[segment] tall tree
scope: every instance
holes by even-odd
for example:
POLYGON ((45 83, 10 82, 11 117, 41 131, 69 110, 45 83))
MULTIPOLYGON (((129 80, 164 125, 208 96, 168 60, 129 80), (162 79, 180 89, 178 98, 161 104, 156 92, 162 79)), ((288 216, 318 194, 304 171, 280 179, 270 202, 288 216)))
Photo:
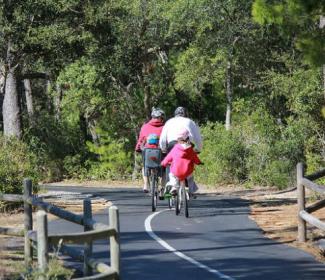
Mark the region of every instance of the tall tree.
POLYGON ((0 1, 0 61, 3 61, 5 65, 5 87, 3 109, 4 135, 20 137, 22 133, 20 121, 20 113, 18 103, 18 97, 17 84, 20 83, 20 77, 28 71, 42 70, 40 65, 50 64, 54 72, 57 71, 62 63, 66 63, 72 58, 68 54, 78 55, 78 51, 82 50, 82 42, 86 36, 83 28, 76 25, 83 14, 78 11, 80 5, 80 1, 28 1, 0 1))
MULTIPOLYGON (((208 84, 219 85, 214 90, 218 91, 223 90, 225 94, 225 126, 228 131, 231 126, 232 103, 233 99, 234 91, 238 90, 239 85, 248 80, 248 76, 252 71, 246 68, 246 73, 242 70, 248 65, 247 58, 245 64, 243 57, 248 57, 247 49, 257 37, 257 33, 260 28, 252 22, 250 14, 251 5, 251 1, 230 1, 226 0, 218 1, 189 1, 191 7, 184 5, 183 13, 188 13, 188 9, 195 11, 194 15, 186 19, 187 21, 186 27, 193 32, 191 43, 185 51, 185 57, 193 52, 202 57, 202 59, 194 58, 194 63, 186 62, 183 67, 176 66, 177 70, 176 75, 176 80, 180 86, 188 84, 193 77, 191 84, 195 83, 199 93, 202 92, 208 84), (196 77, 192 75, 186 76, 189 71, 197 73, 196 77), (220 81, 223 87, 220 88, 220 81)), ((174 17, 178 17, 178 10, 175 10, 174 17)))

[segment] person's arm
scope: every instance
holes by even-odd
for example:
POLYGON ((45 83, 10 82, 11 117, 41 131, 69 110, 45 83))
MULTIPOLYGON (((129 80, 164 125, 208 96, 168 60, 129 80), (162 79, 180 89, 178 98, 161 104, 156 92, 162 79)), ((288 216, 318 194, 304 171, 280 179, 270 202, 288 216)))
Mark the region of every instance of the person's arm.
POLYGON ((192 159, 195 164, 198 165, 202 163, 197 154, 193 149, 192 159))
POLYGON ((159 146, 162 151, 165 152, 167 151, 167 132, 168 128, 167 127, 167 122, 164 126, 160 135, 159 142, 159 146))
POLYGON ((194 121, 191 120, 190 125, 190 131, 192 135, 193 140, 195 144, 195 148, 199 153, 202 149, 202 138, 200 133, 200 129, 199 128, 194 121))
POLYGON ((168 153, 166 157, 165 157, 161 163, 161 166, 165 167, 169 164, 171 164, 172 160, 172 153, 168 153))
POLYGON ((141 148, 145 139, 144 132, 144 124, 141 128, 139 136, 135 149, 135 151, 139 151, 137 152, 141 151, 141 148))

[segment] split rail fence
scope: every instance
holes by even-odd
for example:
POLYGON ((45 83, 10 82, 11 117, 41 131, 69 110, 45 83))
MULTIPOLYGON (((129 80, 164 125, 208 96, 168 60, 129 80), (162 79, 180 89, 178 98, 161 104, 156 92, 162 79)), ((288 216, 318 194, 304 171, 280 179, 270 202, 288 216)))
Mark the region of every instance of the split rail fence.
POLYGON ((324 207, 325 207, 325 199, 318 201, 310 206, 306 207, 306 203, 305 190, 306 187, 316 192, 321 194, 325 194, 325 186, 316 184, 314 181, 320 178, 325 176, 325 169, 310 175, 304 175, 304 167, 302 163, 297 163, 297 189, 298 193, 297 197, 298 203, 298 241, 302 242, 306 242, 307 238, 307 229, 306 222, 324 231, 325 231, 325 223, 316 217, 310 214, 312 213, 324 207))
POLYGON ((78 215, 60 208, 52 204, 43 201, 35 195, 32 194, 32 181, 26 178, 23 183, 24 191, 24 195, 0 194, 0 200, 4 201, 19 202, 24 202, 24 229, 0 227, 0 234, 12 236, 19 236, 24 237, 24 257, 26 266, 30 267, 33 260, 33 248, 37 248, 37 257, 38 267, 40 274, 39 280, 45 279, 46 272, 48 268, 49 250, 50 247, 61 252, 62 254, 67 255, 76 260, 83 262, 83 271, 84 277, 80 278, 74 278, 75 280, 110 279, 116 280, 120 279, 120 252, 119 229, 119 212, 117 206, 111 206, 108 213, 109 219, 109 225, 96 222, 92 217, 92 210, 90 198, 83 201, 83 215, 78 215), (47 212, 62 219, 84 226, 84 232, 63 234, 48 234, 47 212), (110 265, 98 261, 91 256, 92 254, 93 241, 99 239, 109 239, 110 265), (37 207, 38 210, 36 218, 37 222, 37 231, 33 231, 33 214, 32 207, 37 207), (77 250, 68 244, 84 244, 84 250, 77 250))

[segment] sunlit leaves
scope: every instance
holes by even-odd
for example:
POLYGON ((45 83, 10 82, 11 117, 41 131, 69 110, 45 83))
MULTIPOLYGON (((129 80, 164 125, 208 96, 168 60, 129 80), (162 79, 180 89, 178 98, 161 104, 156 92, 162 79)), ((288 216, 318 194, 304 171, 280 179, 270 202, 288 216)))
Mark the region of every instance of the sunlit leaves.
POLYGON ((88 61, 84 59, 81 59, 66 67, 61 73, 57 81, 64 91, 63 106, 64 114, 71 122, 78 122, 80 115, 82 115, 88 118, 98 111, 104 103, 104 97, 100 87, 102 82, 101 75, 97 68, 88 61))
POLYGON ((275 1, 259 0, 255 0, 253 5, 252 12, 254 19, 259 23, 263 25, 266 24, 274 24, 279 26, 282 30, 296 39, 296 47, 304 53, 306 62, 316 65, 321 65, 325 62, 324 47, 325 49, 324 36, 324 31, 319 31, 319 24, 320 16, 325 13, 325 8, 324 1, 306 0, 282 0, 275 1))

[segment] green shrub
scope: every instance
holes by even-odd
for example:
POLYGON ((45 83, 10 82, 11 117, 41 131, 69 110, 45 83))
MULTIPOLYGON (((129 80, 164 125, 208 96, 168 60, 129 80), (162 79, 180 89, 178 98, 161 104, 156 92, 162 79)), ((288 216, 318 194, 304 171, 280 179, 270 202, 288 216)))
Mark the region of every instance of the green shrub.
POLYGON ((293 185, 295 180, 295 169, 297 162, 302 161, 304 157, 304 151, 305 141, 310 135, 310 130, 308 124, 311 120, 287 118, 285 124, 277 123, 273 117, 265 110, 261 108, 249 115, 245 121, 241 123, 239 127, 242 131, 242 134, 245 139, 246 147, 249 151, 247 161, 248 177, 250 184, 256 184, 274 186, 280 188, 284 188, 293 185))
POLYGON ((209 123, 202 128, 202 134, 204 141, 204 146, 199 158, 204 162, 204 166, 200 167, 196 175, 200 182, 209 184, 218 183, 231 183, 235 181, 238 182, 244 180, 246 175, 246 164, 245 162, 246 150, 238 134, 234 130, 226 131, 223 125, 219 123, 209 123))
POLYGON ((66 156, 64 159, 63 164, 66 176, 70 178, 85 178, 87 173, 87 169, 85 167, 83 162, 82 155, 78 154, 77 155, 71 156, 66 156))
MULTIPOLYGON (((317 139, 313 138, 312 138, 308 145, 306 153, 306 162, 307 168, 305 171, 306 174, 311 174, 318 171, 322 170, 325 168, 325 164, 324 149, 323 151, 321 147, 318 147, 317 143, 317 139)), ((325 177, 323 177, 319 179, 318 178, 317 183, 324 185, 325 183, 325 177)))
MULTIPOLYGON (((43 272, 43 274, 35 267, 30 271, 25 269, 27 268, 25 267, 19 268, 22 272, 24 278, 22 279, 29 280, 36 280, 40 279, 40 275, 44 277, 44 279, 51 280, 67 280, 72 279, 74 272, 73 270, 66 268, 62 265, 62 262, 58 260, 56 256, 50 258, 48 265, 48 269, 45 274, 43 272)), ((21 279, 20 277, 17 279, 21 279)))
POLYGON ((28 149, 27 145, 20 141, 14 138, 9 139, 2 136, 0 136, 0 192, 7 193, 19 194, 23 193, 23 189, 22 184, 24 178, 28 178, 32 179, 35 186, 39 178, 40 174, 38 168, 36 156, 28 149))
POLYGON ((247 185, 277 186, 279 189, 294 185, 295 179, 295 170, 297 162, 304 161, 304 155, 306 148, 310 147, 306 155, 309 167, 308 172, 313 172, 320 169, 324 163, 324 159, 320 154, 320 148, 316 144, 320 142, 315 140, 308 144, 308 139, 311 139, 312 132, 310 128, 312 120, 304 118, 302 119, 290 117, 286 119, 284 124, 276 121, 262 105, 253 111, 247 112, 243 111, 241 117, 237 119, 230 131, 226 131, 223 125, 219 123, 209 123, 201 129, 204 141, 204 148, 200 156, 205 164, 203 167, 199 167, 196 177, 203 183, 211 184, 220 183, 236 183, 245 181, 247 185))
POLYGON ((88 161, 89 169, 89 173, 90 179, 119 179, 125 177, 131 173, 131 153, 127 152, 125 148, 125 145, 127 141, 126 139, 115 140, 106 132, 99 130, 97 131, 100 136, 98 145, 87 141, 87 144, 90 152, 94 153, 97 157, 97 160, 88 161))

